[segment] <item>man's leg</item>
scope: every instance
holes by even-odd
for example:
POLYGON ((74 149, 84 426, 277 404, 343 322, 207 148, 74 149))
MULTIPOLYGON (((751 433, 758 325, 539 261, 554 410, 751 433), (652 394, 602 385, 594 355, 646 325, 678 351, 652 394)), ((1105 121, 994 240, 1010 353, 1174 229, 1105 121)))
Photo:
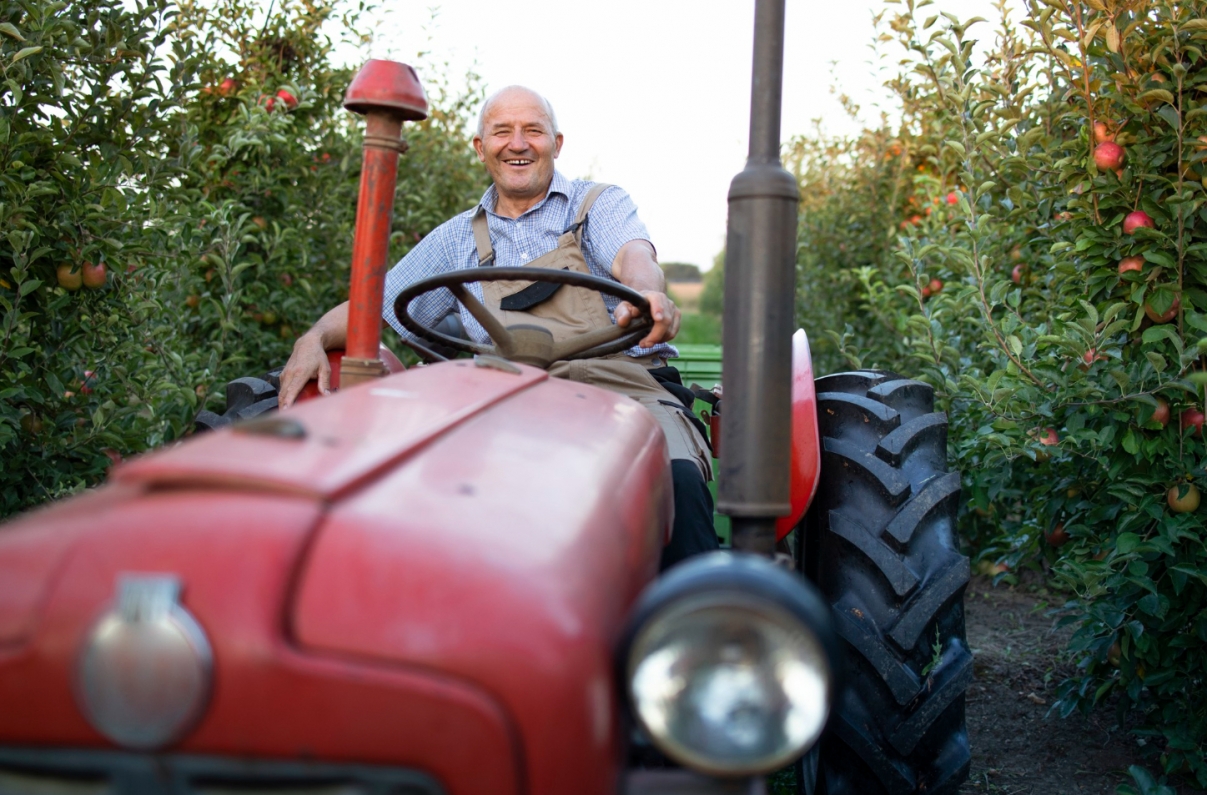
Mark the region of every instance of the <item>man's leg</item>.
POLYGON ((713 501, 699 467, 694 460, 675 459, 671 461, 675 513, 671 540, 662 552, 660 569, 664 571, 686 558, 694 555, 717 550, 719 546, 713 522, 713 501))

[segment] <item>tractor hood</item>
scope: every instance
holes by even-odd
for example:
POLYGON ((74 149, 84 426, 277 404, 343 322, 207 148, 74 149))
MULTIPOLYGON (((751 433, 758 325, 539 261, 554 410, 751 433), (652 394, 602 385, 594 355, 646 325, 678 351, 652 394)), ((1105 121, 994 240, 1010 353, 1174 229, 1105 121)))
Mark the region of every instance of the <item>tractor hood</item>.
MULTIPOLYGON (((671 521, 669 469, 663 438, 649 414, 627 398, 571 382, 549 378, 495 410, 481 413, 450 429, 434 444, 328 511, 300 575, 291 620, 295 639, 304 649, 438 672, 475 684, 495 698, 522 727, 525 761, 534 792, 609 791, 614 776, 619 726, 613 680, 613 655, 629 607, 652 576, 671 521)), ((403 376, 382 383, 405 385, 403 376)), ((498 372, 499 380, 520 378, 498 372)))

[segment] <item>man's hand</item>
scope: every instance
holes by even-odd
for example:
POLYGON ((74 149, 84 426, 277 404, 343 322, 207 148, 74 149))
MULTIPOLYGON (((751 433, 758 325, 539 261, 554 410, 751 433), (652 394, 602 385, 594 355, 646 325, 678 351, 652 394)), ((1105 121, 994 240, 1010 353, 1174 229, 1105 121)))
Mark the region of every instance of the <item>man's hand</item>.
MULTIPOLYGON (((654 324, 645 338, 638 343, 639 347, 649 348, 659 343, 668 342, 676 336, 679 330, 681 319, 681 312, 665 292, 652 291, 641 291, 649 304, 651 316, 654 324)), ((626 327, 641 314, 630 302, 622 301, 617 305, 614 314, 617 324, 622 327, 626 327)))
MULTIPOLYGON (((664 275, 657 262, 652 244, 646 240, 634 239, 622 246, 612 264, 612 274, 618 281, 640 293, 649 302, 651 317, 654 324, 645 338, 639 343, 640 347, 647 348, 672 339, 677 335, 680 325, 680 312, 671 299, 667 296, 664 275)), ((632 304, 622 301, 617 306, 613 314, 618 326, 627 327, 639 314, 632 304)))
POLYGON ((310 380, 317 379, 319 392, 325 395, 330 394, 331 369, 325 349, 319 336, 312 331, 305 334, 296 341, 291 355, 280 376, 279 407, 284 410, 292 405, 302 390, 310 380))
POLYGON ((302 390, 311 379, 317 379, 320 394, 330 394, 331 370, 326 351, 345 347, 346 343, 348 304, 344 302, 328 312, 308 331, 296 341, 291 356, 280 376, 279 407, 283 409, 290 407, 302 390))

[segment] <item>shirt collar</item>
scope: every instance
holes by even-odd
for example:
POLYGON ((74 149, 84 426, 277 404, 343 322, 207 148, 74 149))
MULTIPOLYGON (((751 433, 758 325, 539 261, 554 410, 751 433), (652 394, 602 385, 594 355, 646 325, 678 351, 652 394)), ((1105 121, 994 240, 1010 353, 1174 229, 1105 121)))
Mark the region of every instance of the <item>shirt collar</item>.
MULTIPOLYGON (((523 214, 525 215, 541 208, 552 194, 559 194, 569 200, 571 196, 572 186, 570 181, 562 175, 559 171, 555 170, 549 190, 543 199, 523 214)), ((498 198, 496 186, 492 183, 484 193, 478 205, 493 215, 498 198)))

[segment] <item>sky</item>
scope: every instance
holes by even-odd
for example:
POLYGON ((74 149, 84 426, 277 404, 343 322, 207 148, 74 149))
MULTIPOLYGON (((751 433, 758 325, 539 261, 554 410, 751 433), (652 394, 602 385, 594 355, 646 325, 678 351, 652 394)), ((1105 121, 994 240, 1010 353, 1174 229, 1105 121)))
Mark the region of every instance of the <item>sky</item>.
MULTIPOLYGON (((482 77, 487 93, 512 84, 526 85, 545 95, 554 106, 565 142, 556 167, 567 176, 618 184, 631 194, 663 262, 690 262, 707 270, 724 244, 728 184, 744 165, 747 150, 754 0, 608 0, 592 3, 539 0, 508 4, 483 0, 434 0, 430 3, 389 3, 374 15, 375 38, 368 55, 413 63, 424 80, 424 64, 448 63, 454 80, 472 68, 482 77)), ((851 134, 859 129, 839 105, 834 86, 860 103, 864 120, 878 118, 880 106, 891 111, 891 100, 872 61, 873 12, 886 8, 884 2, 787 0, 782 141, 814 131, 817 120, 828 133, 851 134)), ((996 21, 998 15, 988 0, 938 0, 934 7, 965 19, 977 15, 996 21)), ((988 38, 994 26, 982 24, 971 30, 988 38)))

